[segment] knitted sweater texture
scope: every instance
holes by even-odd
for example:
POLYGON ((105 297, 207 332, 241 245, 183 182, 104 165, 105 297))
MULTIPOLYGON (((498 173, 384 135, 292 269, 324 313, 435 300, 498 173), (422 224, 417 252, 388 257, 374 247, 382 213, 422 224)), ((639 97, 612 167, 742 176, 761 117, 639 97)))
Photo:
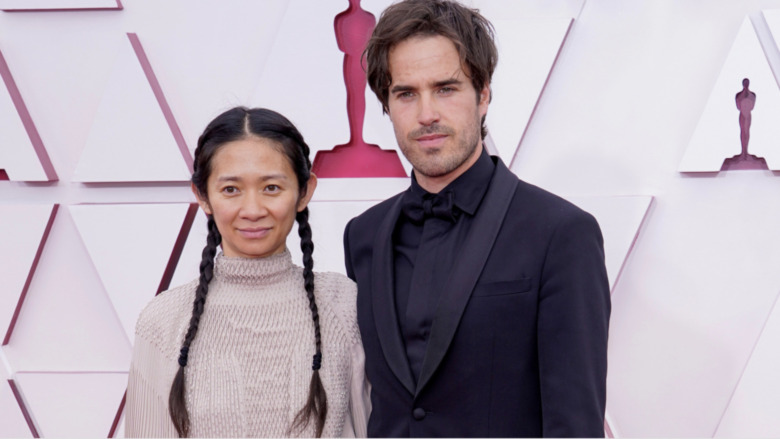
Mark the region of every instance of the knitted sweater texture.
MULTIPOLYGON (((315 352, 314 326, 303 282, 302 268, 293 265, 289 251, 261 259, 229 258, 218 254, 198 331, 190 348, 188 363, 185 369, 185 399, 190 418, 190 437, 253 437, 314 436, 314 418, 305 429, 290 430, 297 412, 306 404, 312 372, 312 357, 315 352)), ((138 319, 128 386, 126 416, 126 436, 131 437, 178 437, 168 414, 168 399, 172 381, 179 367, 177 361, 182 342, 192 314, 192 307, 198 280, 159 294, 148 304, 138 319)), ((356 320, 356 286, 343 275, 332 273, 315 273, 315 298, 319 309, 323 355, 320 376, 327 394, 328 411, 322 436, 365 436, 368 407, 368 386, 363 372, 364 357, 356 320)))

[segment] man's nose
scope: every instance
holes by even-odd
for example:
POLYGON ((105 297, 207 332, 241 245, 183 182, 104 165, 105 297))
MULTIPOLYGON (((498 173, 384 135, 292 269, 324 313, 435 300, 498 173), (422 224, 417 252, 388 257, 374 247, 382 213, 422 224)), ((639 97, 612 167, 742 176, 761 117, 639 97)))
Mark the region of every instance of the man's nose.
POLYGON ((434 99, 431 95, 423 94, 419 100, 418 117, 418 122, 423 125, 427 126, 439 121, 439 115, 437 106, 434 99))

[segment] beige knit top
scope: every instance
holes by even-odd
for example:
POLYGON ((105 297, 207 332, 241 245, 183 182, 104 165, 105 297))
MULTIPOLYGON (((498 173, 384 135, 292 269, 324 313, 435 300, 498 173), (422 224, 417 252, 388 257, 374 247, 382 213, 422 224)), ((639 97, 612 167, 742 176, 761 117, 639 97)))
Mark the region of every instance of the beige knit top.
MULTIPOLYGON (((303 283, 302 268, 293 265, 289 251, 261 259, 229 258, 220 253, 216 258, 214 272, 197 334, 190 348, 188 363, 185 369, 185 398, 190 417, 191 437, 253 437, 314 436, 314 420, 302 431, 289 431, 296 413, 305 405, 312 372, 312 357, 315 352, 314 325, 303 283)), ((190 320, 195 291, 198 284, 197 280, 167 291, 154 298, 142 312, 138 320, 128 386, 126 409, 126 437, 178 437, 168 414, 168 399, 172 381, 178 369, 179 350, 190 320)), ((364 357, 356 320, 356 288, 354 283, 343 275, 332 273, 315 273, 315 297, 319 309, 323 354, 320 374, 327 396, 328 412, 322 436, 365 436, 369 408, 368 385, 364 375, 364 357)))

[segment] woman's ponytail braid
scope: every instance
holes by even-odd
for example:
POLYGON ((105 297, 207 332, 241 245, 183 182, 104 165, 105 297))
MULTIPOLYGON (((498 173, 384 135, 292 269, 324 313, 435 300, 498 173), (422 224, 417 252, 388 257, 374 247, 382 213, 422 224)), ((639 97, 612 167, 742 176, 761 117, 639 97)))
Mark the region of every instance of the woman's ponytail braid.
POLYGON ((313 357, 312 369, 313 371, 310 383, 308 398, 306 404, 296 415, 293 426, 300 427, 305 427, 313 416, 315 420, 315 437, 321 437, 327 413, 327 397, 319 374, 322 358, 320 322, 318 310, 314 294, 313 251, 312 232, 308 221, 309 211, 307 207, 295 216, 299 226, 298 230, 303 258, 304 269, 303 273, 305 290, 308 298, 314 324, 315 336, 315 353, 313 357))
POLYGON ((185 384, 184 369, 187 365, 189 349, 197 333, 201 317, 203 313, 209 284, 213 277, 214 259, 218 248, 221 242, 221 237, 213 217, 209 214, 208 221, 208 231, 207 244, 204 248, 200 265, 200 277, 193 304, 193 311, 188 329, 184 339, 178 360, 179 367, 174 379, 169 396, 169 412, 174 425, 180 437, 188 437, 190 428, 190 421, 185 399, 185 384))

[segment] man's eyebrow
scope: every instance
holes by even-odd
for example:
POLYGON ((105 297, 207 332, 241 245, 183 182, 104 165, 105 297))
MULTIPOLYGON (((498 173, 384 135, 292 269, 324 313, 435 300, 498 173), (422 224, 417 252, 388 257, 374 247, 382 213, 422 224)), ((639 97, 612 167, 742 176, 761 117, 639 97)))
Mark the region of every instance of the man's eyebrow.
POLYGON ((390 93, 393 94, 400 92, 403 92, 410 91, 414 90, 414 87, 406 85, 396 85, 390 89, 390 93))
MULTIPOLYGON (((458 85, 462 84, 463 80, 456 78, 444 79, 446 80, 437 81, 433 83, 433 87, 438 88, 451 85, 458 85)), ((390 89, 390 93, 393 94, 401 92, 413 91, 416 88, 406 85, 400 84, 395 86, 390 89)))
POLYGON ((450 85, 458 85, 462 83, 463 82, 459 79, 455 78, 451 78, 451 79, 444 80, 435 82, 434 85, 437 88, 450 85))

